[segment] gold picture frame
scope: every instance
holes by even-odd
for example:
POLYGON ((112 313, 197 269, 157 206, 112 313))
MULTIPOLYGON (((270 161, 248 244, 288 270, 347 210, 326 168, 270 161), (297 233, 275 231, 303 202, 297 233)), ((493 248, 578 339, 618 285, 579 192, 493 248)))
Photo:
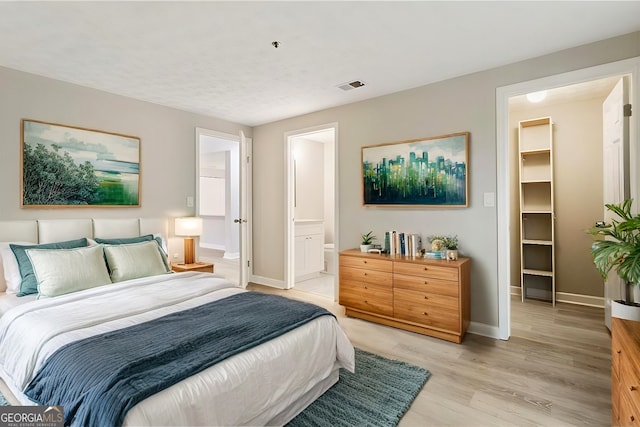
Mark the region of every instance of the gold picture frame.
POLYGON ((116 133, 27 119, 21 119, 21 208, 100 207, 140 207, 140 138, 116 133))
POLYGON ((470 132, 461 132, 446 135, 361 147, 361 168, 363 205, 375 207, 438 208, 468 207, 469 195, 468 165, 470 132))

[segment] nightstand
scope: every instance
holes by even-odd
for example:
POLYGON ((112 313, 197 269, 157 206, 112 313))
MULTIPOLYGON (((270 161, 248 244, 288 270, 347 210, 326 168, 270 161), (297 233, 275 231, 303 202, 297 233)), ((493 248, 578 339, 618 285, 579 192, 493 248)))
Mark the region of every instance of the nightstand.
POLYGON ((202 262, 198 262, 190 264, 172 264, 171 269, 176 272, 201 272, 214 273, 214 264, 210 263, 202 262))

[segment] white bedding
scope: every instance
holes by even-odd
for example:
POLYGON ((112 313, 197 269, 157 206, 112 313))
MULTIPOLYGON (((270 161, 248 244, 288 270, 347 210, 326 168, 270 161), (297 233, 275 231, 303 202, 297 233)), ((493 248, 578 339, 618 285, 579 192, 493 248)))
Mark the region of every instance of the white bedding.
MULTIPOLYGON (((322 390, 333 384, 338 367, 354 370, 354 349, 332 316, 322 316, 305 325, 253 349, 230 358, 143 401, 130 410, 125 419, 125 425, 264 425, 287 414, 288 418, 296 415, 301 408, 290 405, 309 396, 317 383, 326 383, 322 390)), ((182 273, 149 277, 86 290, 49 299, 36 300, 14 307, 0 317, 0 374, 24 405, 33 404, 21 392, 49 355, 66 343, 155 318, 180 310, 193 307, 244 291, 226 280, 207 273, 182 273)))

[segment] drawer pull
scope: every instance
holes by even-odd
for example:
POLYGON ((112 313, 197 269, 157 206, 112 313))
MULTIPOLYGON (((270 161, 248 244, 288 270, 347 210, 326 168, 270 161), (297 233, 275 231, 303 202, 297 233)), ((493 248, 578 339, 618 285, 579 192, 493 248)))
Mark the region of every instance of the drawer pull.
POLYGON ((362 263, 367 264, 367 261, 365 260, 362 261, 364 262, 362 263))
POLYGON ((630 421, 632 422, 635 421, 635 418, 632 414, 630 417, 630 421))
POLYGON ((637 387, 633 385, 629 387, 629 390, 632 391, 636 391, 637 389, 637 387))
POLYGON ((429 299, 428 296, 424 296, 424 299, 427 300, 429 299))
POLYGON ((368 287, 366 286, 364 286, 364 289, 368 289, 368 287))
POLYGON ((622 353, 621 352, 621 350, 619 349, 615 352, 618 354, 622 353))
POLYGON ((424 283, 426 285, 428 285, 429 282, 425 280, 424 283))
POLYGON ((423 315, 428 316, 428 313, 427 312, 423 312, 423 315))
POLYGON ((427 271, 428 269, 428 267, 424 267, 424 271, 427 271))

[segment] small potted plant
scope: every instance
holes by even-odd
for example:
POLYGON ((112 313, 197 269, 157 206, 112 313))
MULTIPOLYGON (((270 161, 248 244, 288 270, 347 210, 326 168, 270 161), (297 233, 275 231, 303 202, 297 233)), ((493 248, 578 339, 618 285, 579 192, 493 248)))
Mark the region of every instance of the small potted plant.
POLYGON ((360 248, 361 252, 366 252, 373 247, 373 242, 376 238, 376 236, 374 236, 372 231, 370 231, 365 234, 361 234, 361 241, 360 248))
POLYGON ((427 238, 431 244, 431 253, 440 252, 441 254, 442 259, 454 260, 458 259, 458 239, 457 235, 432 235, 427 238))
POLYGON ((611 301, 612 313, 613 317, 621 317, 634 320, 640 320, 640 308, 638 292, 638 285, 640 281, 640 215, 631 214, 632 199, 628 199, 619 204, 605 204, 606 208, 618 216, 621 220, 613 219, 609 225, 601 224, 587 231, 595 237, 604 237, 593 242, 591 250, 596 268, 605 280, 613 269, 625 284, 625 293, 623 300, 611 301))
POLYGON ((446 256, 448 260, 458 260, 458 239, 457 235, 448 235, 443 237, 443 246, 447 249, 446 256))

